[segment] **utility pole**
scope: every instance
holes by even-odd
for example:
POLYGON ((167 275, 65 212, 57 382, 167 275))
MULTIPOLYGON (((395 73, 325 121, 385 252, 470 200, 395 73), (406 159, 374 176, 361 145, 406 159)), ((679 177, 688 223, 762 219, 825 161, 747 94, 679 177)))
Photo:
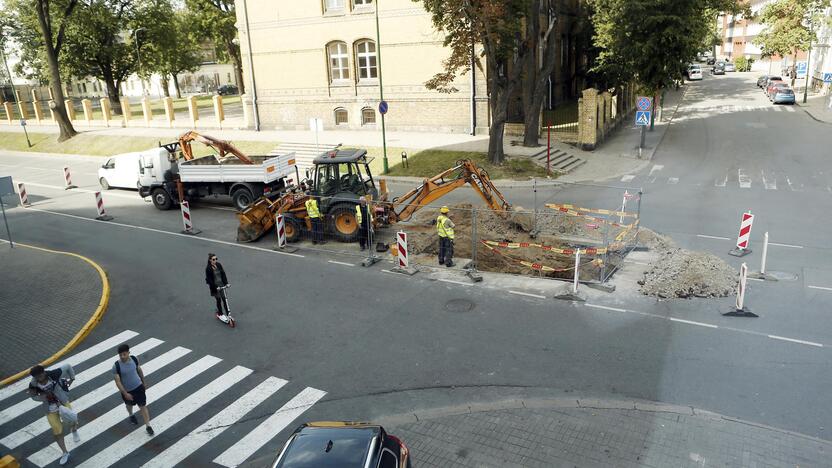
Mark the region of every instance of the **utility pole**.
POLYGON ((814 3, 810 6, 809 17, 809 23, 810 29, 809 44, 807 56, 807 65, 803 97, 802 101, 804 105, 807 101, 808 88, 811 82, 812 77, 811 68, 811 61, 812 41, 814 33, 814 17, 816 6, 814 3))
POLYGON ((141 27, 134 31, 135 44, 137 56, 138 64, 138 70, 137 75, 140 79, 140 81, 142 88, 142 95, 145 96, 145 86, 144 81, 141 75, 142 65, 140 53, 139 38, 139 32, 145 32, 147 28, 141 27))
MULTIPOLYGON (((382 69, 379 20, 378 7, 379 0, 374 0, 375 8, 375 15, 377 39, 376 46, 379 84, 380 98, 380 102, 384 102, 383 89, 382 69)), ((387 174, 389 171, 386 140, 385 113, 380 112, 381 114, 382 133, 383 143, 383 173, 387 174)))

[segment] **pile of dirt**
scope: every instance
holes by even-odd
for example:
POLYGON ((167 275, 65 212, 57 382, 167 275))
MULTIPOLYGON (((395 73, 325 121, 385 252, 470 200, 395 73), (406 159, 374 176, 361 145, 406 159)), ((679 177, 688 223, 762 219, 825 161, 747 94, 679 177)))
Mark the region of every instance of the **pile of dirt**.
POLYGON ((646 247, 651 250, 659 251, 660 252, 669 250, 675 248, 676 244, 670 237, 659 234, 650 229, 641 227, 637 237, 638 244, 646 247))
POLYGON ((670 246, 673 242, 658 235, 655 240, 660 244, 656 247, 662 249, 659 259, 651 264, 643 279, 639 281, 643 294, 660 298, 724 297, 736 294, 738 272, 721 259, 711 254, 690 251, 670 246))

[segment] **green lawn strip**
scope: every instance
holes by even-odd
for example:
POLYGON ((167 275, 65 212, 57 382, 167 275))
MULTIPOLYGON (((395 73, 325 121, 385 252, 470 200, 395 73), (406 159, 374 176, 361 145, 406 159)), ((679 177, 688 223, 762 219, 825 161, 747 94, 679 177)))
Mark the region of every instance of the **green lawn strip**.
POLYGON ((389 176, 398 176, 431 177, 453 167, 459 159, 470 159, 487 172, 492 180, 503 179, 523 180, 532 177, 546 177, 545 169, 534 164, 531 160, 522 158, 508 159, 501 165, 494 165, 487 159, 487 153, 434 150, 429 149, 409 154, 407 168, 400 166, 400 150, 397 154, 395 167, 391 164, 389 176))
MULTIPOLYGON (((29 138, 33 146, 28 148, 24 134, 15 132, 0 132, 0 149, 16 151, 24 151, 65 154, 79 154, 99 156, 110 156, 116 154, 147 150, 156 146, 160 143, 168 143, 170 139, 161 139, 152 137, 96 135, 86 133, 82 133, 64 142, 58 143, 54 133, 29 133, 29 138)), ((266 154, 277 146, 278 142, 250 141, 235 141, 231 142, 244 153, 253 155, 266 154)), ((209 154, 210 150, 196 142, 193 146, 197 155, 209 154)))

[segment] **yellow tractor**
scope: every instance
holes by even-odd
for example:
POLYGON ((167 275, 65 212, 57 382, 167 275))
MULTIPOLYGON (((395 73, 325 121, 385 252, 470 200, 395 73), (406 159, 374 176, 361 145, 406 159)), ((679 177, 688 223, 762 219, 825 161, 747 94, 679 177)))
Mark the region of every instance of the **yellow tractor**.
POLYGON ((493 184, 485 171, 469 160, 461 160, 453 167, 429 179, 425 179, 421 185, 402 196, 389 200, 385 181, 379 183, 380 191, 376 186, 369 165, 372 160, 363 149, 339 149, 322 154, 313 160, 314 168, 301 186, 288 191, 276 200, 263 197, 238 214, 239 224, 237 236, 238 242, 253 242, 274 227, 276 213, 284 214, 285 232, 288 243, 300 240, 302 231, 311 229, 304 203, 311 197, 316 197, 323 218, 325 231, 341 242, 354 242, 359 238, 359 226, 355 217, 356 207, 361 198, 369 198, 372 202, 375 226, 379 227, 409 220, 415 212, 463 185, 470 184, 491 209, 504 214, 511 210, 511 206, 493 184))

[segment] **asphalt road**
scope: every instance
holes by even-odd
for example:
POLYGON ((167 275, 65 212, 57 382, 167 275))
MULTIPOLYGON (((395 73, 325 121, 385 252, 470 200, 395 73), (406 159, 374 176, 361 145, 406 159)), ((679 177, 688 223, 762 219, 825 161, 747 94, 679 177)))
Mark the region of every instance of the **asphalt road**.
MULTIPOLYGON (((750 321, 720 316, 731 300, 658 302, 633 295, 599 297, 586 305, 555 302, 549 297, 520 296, 498 288, 436 281, 430 275, 400 276, 384 271, 384 265, 363 269, 347 256, 334 265, 330 256, 300 250, 302 257, 271 253, 269 241, 243 247, 233 243, 234 218, 226 205, 201 204, 192 210, 199 237, 182 236, 178 212, 160 212, 135 198, 135 192, 111 191, 104 194, 115 223, 95 222, 91 193, 61 190, 61 160, 0 156, 0 170, 26 182, 37 210, 14 208, 8 214, 18 241, 79 252, 100 262, 108 272, 114 290, 106 320, 87 338, 90 345, 128 329, 140 333, 136 340, 158 338, 166 344, 146 354, 148 360, 177 345, 193 350, 185 362, 211 354, 224 361, 152 404, 154 414, 177 410, 178 403, 236 364, 255 371, 234 387, 170 426, 151 446, 123 456, 125 467, 143 464, 270 375, 290 382, 224 433, 189 456, 192 464, 206 465, 300 391, 311 387, 327 394, 251 455, 255 459, 278 449, 298 420, 367 419, 421 409, 524 396, 637 398, 690 406, 827 439, 832 419, 831 325, 828 313, 832 292, 808 287, 832 287, 829 249, 823 238, 830 224, 823 216, 831 200, 822 157, 832 135, 801 112, 773 111, 749 78, 729 74, 693 84, 653 162, 656 166, 610 185, 644 186, 643 224, 674 235, 681 245, 725 254, 731 247, 741 210, 750 209, 757 215, 752 248, 764 229, 771 233, 773 241, 794 247, 769 247, 770 269, 797 273, 796 282, 752 283, 747 300, 761 317, 750 321), (212 303, 202 278, 208 251, 216 253, 230 275, 232 307, 240 323, 234 330, 219 325, 212 315, 212 303), (776 172, 777 190, 761 182, 766 169, 776 172), (724 105, 752 106, 755 110, 727 111, 724 105)), ((548 191, 549 196, 591 206, 614 206, 619 192, 587 186, 548 191)), ((118 443, 119 435, 109 431, 73 452, 80 462, 118 443)), ((69 158, 82 189, 95 189, 94 162, 69 158)), ((40 415, 28 415, 0 426, 0 437, 6 437, 40 415)), ((506 196, 516 204, 533 205, 529 189, 505 189, 506 196)), ((49 440, 42 435, 18 447, 26 456, 39 451, 49 440)), ((88 412, 96 416, 119 404, 113 399, 93 405, 88 412)), ((152 376, 151 387, 178 369, 164 367, 152 376)), ((459 191, 447 200, 464 200, 472 194, 459 191)), ((745 261, 760 261, 756 251, 745 261)), ((92 389, 79 385, 79 395, 92 389)))

